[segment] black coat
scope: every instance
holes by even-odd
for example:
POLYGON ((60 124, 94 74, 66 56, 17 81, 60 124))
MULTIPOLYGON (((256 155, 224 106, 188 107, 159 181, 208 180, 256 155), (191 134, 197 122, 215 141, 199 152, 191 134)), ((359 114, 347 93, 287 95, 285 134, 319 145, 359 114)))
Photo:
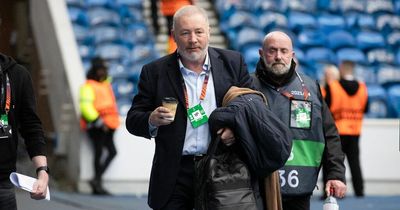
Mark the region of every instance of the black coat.
MULTIPOLYGON (((7 180, 11 172, 15 171, 16 167, 16 161, 18 137, 17 133, 19 132, 24 139, 27 147, 27 150, 31 158, 40 155, 45 155, 45 141, 41 123, 39 118, 36 113, 36 103, 32 85, 32 81, 29 73, 23 66, 19 65, 10 57, 0 54, 0 63, 2 71, 0 74, 0 87, 6 85, 5 74, 7 74, 9 78, 11 87, 11 107, 9 115, 9 123, 12 127, 12 141, 2 140, 0 143, 0 181, 7 180)), ((1 114, 4 114, 4 102, 1 106, 1 114)))
POLYGON ((236 140, 243 149, 249 165, 251 169, 255 172, 258 177, 266 177, 272 172, 282 167, 290 155, 292 143, 292 137, 289 128, 277 117, 273 113, 264 102, 261 96, 257 94, 245 94, 237 97, 230 101, 226 107, 221 107, 214 110, 210 117, 209 122, 210 128, 214 134, 216 130, 225 127, 231 128, 234 132, 236 140))
MULTIPOLYGON (((173 97, 177 98, 179 102, 176 113, 174 122, 168 125, 159 127, 157 136, 155 139, 155 151, 150 179, 149 194, 148 200, 150 207, 157 209, 162 207, 168 200, 173 191, 180 167, 180 163, 185 137, 187 121, 187 116, 182 82, 183 78, 179 69, 177 53, 171 54, 145 65, 142 69, 138 86, 139 92, 134 98, 126 119, 126 127, 128 131, 134 135, 150 138, 149 127, 148 120, 151 112, 156 108, 162 104, 161 101, 164 97, 173 97)), ((211 64, 217 106, 221 106, 224 95, 231 86, 248 87, 252 88, 252 81, 248 73, 247 68, 242 56, 237 52, 209 47, 208 51, 211 64)))

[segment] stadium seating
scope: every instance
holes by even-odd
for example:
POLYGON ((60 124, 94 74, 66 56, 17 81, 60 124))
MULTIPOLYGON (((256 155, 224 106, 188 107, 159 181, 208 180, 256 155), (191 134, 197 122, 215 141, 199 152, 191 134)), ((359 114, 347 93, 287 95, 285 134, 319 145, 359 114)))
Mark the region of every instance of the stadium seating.
POLYGON ((368 88, 368 97, 369 109, 367 113, 366 114, 367 117, 372 118, 383 118, 388 116, 387 94, 384 88, 380 86, 374 85, 369 85, 368 88))
POLYGON ((387 95, 388 93, 388 104, 390 105, 389 109, 392 116, 393 117, 399 118, 400 116, 400 85, 398 84, 396 85, 394 85, 388 88, 387 95))

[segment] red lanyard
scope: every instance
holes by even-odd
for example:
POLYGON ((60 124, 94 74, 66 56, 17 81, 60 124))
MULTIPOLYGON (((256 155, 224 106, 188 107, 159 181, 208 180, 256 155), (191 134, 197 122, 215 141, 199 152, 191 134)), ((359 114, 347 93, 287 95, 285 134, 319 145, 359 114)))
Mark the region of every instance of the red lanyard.
MULTIPOLYGON (((300 76, 297 72, 295 72, 301 83, 302 88, 303 92, 304 100, 307 100, 309 96, 309 91, 306 86, 304 82, 300 76)), ((294 94, 292 94, 287 91, 280 91, 278 88, 278 92, 280 93, 284 96, 290 99, 295 99, 293 95, 294 94)))
POLYGON ((7 115, 9 111, 10 110, 11 98, 11 89, 8 75, 6 73, 6 96, 5 111, 7 115))
MULTIPOLYGON (((206 95, 207 88, 209 77, 209 71, 207 71, 207 72, 204 79, 203 83, 200 97, 200 101, 203 101, 206 95)), ((184 81, 182 78, 182 84, 184 92, 185 101, 186 109, 189 109, 189 101, 188 92, 184 81)))

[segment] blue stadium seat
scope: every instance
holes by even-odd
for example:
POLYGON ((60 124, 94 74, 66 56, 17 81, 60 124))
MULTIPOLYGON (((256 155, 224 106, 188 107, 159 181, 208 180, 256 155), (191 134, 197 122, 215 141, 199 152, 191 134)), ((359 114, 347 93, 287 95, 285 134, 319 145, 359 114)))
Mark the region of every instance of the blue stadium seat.
POLYGON ((337 55, 338 62, 344 61, 345 60, 349 60, 357 63, 366 64, 367 62, 367 61, 363 52, 357 48, 343 48, 338 50, 336 55, 337 55))
POLYGON ((333 50, 337 50, 341 48, 350 47, 354 47, 356 46, 356 42, 352 34, 344 30, 340 30, 336 31, 331 32, 333 33, 328 34, 327 43, 327 47, 331 48, 333 50))
POLYGON ((115 7, 115 4, 113 0, 85 0, 86 2, 86 6, 89 8, 93 7, 97 7, 102 8, 100 7, 106 8, 104 7, 111 8, 115 7))
POLYGON ((399 118, 400 116, 400 86, 399 84, 391 86, 387 89, 388 99, 388 104, 391 111, 389 113, 390 116, 388 117, 399 118))
POLYGON ((324 46, 326 42, 326 38, 325 34, 322 31, 318 30, 306 29, 298 33, 297 46, 298 46, 303 49, 306 49, 312 47, 320 47, 324 46))
POLYGON ((121 19, 121 23, 126 26, 133 24, 133 23, 144 22, 143 16, 142 13, 142 9, 135 7, 121 6, 118 11, 121 19))
POLYGON ((391 65, 384 64, 377 67, 377 78, 379 83, 383 85, 387 85, 395 83, 400 83, 400 68, 395 66, 391 65))
POLYGON ((308 13, 299 12, 293 11, 291 11, 288 16, 289 26, 289 27, 294 33, 298 32, 307 28, 314 28, 317 26, 317 22, 313 15, 308 13))
POLYGON ((316 6, 319 12, 320 11, 325 11, 333 13, 340 13, 341 7, 340 8, 341 2, 338 0, 316 0, 316 6))
POLYGON ((337 30, 341 30, 345 29, 346 25, 345 20, 342 15, 327 14, 323 13, 324 14, 320 14, 317 18, 318 26, 319 26, 319 30, 321 30, 325 33, 328 34, 332 32, 337 30))
POLYGON ((245 48, 243 52, 243 55, 248 68, 249 73, 251 73, 255 71, 257 64, 260 58, 259 54, 259 50, 261 46, 250 46, 252 47, 245 48))
POLYGON ((78 47, 79 53, 82 59, 86 59, 90 60, 93 56, 94 54, 94 50, 92 46, 91 45, 79 44, 78 47))
POLYGON ((92 44, 93 40, 93 36, 88 27, 86 27, 81 25, 75 24, 73 24, 72 27, 74 32, 75 38, 78 43, 88 44, 92 44))
POLYGON ((360 12, 348 12, 350 13, 346 13, 345 17, 348 30, 353 32, 357 32, 361 30, 375 30, 376 28, 376 22, 373 16, 366 13, 360 12))
POLYGON ((355 77, 358 79, 365 82, 368 85, 374 85, 378 84, 377 82, 377 78, 375 68, 369 65, 357 63, 355 66, 355 71, 354 69, 355 77))
POLYGON ((272 28, 281 27, 286 27, 288 23, 288 21, 285 15, 281 13, 277 12, 265 12, 259 16, 258 20, 260 28, 266 33, 270 31, 272 28))
POLYGON ((143 0, 115 0, 116 4, 120 6, 122 5, 130 7, 133 7, 138 9, 142 9, 143 7, 143 0))
POLYGON ((263 0, 255 0, 254 7, 253 11, 255 11, 257 15, 261 15, 270 12, 279 12, 283 11, 280 4, 282 2, 279 0, 271 0, 267 1, 263 0))
POLYGON ((358 48, 359 48, 362 50, 368 50, 374 48, 378 48, 385 47, 385 42, 383 36, 378 32, 366 31, 362 31, 357 34, 356 39, 358 48))
POLYGON ((133 95, 135 87, 135 84, 126 78, 120 77, 122 78, 113 78, 112 82, 112 86, 115 94, 116 99, 117 98, 131 96, 133 95))
POLYGON ((242 51, 248 47, 253 45, 260 46, 262 45, 262 41, 264 37, 264 33, 257 29, 251 28, 244 28, 239 31, 236 42, 237 42, 237 49, 240 51, 242 51))
POLYGON ((122 39, 121 34, 122 34, 119 28, 118 27, 106 26, 97 26, 99 27, 94 27, 92 28, 92 32, 94 40, 94 43, 97 45, 105 42, 122 43, 122 39))
POLYGON ((78 24, 84 26, 88 26, 88 18, 84 9, 78 7, 74 7, 70 6, 69 8, 68 6, 68 12, 70 19, 73 23, 78 24))
POLYGON ((87 12, 87 15, 89 20, 89 24, 92 26, 101 25, 105 25, 120 26, 121 22, 119 14, 115 11, 110 9, 108 9, 101 7, 97 7, 93 8, 89 8, 87 12))
POLYGON ((335 53, 331 50, 328 48, 321 47, 317 47, 315 48, 311 48, 306 51, 306 58, 307 62, 314 63, 312 62, 329 63, 336 63, 337 59, 335 53))
POLYGON ((138 44, 134 46, 129 57, 129 61, 134 64, 135 63, 147 63, 153 60, 158 57, 154 49, 155 49, 154 45, 152 43, 149 43, 145 44, 138 44))
POLYGON ((371 118, 384 118, 388 116, 387 95, 387 94, 384 88, 380 86, 376 85, 369 85, 368 87, 367 85, 368 91, 368 98, 369 108, 367 114, 366 112, 366 117, 371 118))
POLYGON ((96 47, 95 51, 95 55, 101 56, 103 58, 107 60, 116 60, 120 61, 124 59, 125 56, 129 55, 129 49, 123 45, 119 44, 114 44, 104 43, 106 44, 102 44, 96 47))
POLYGON ((399 65, 400 67, 400 50, 399 48, 396 54, 396 61, 397 65, 399 65))
POLYGON ((117 98, 117 103, 118 109, 120 116, 126 116, 132 104, 132 99, 134 96, 134 94, 132 94, 131 97, 125 97, 117 98))
POLYGON ((399 15, 387 14, 381 14, 383 15, 379 15, 376 19, 376 28, 383 33, 386 34, 393 32, 395 30, 400 30, 400 19, 399 15))
POLYGON ((128 77, 128 73, 125 66, 120 63, 122 62, 108 62, 108 67, 109 65, 108 72, 109 76, 111 76, 113 78, 128 77))
POLYGON ((297 59, 298 63, 302 64, 306 63, 306 58, 304 52, 299 48, 295 47, 293 50, 295 53, 295 58, 297 59))
POLYGON ((388 46, 392 48, 392 50, 395 50, 400 49, 400 30, 396 31, 395 31, 387 35, 386 41, 388 45, 388 46))
POLYGON ((85 0, 66 0, 67 6, 70 7, 70 6, 77 7, 83 7, 81 8, 85 7, 85 0))
POLYGON ((392 0, 379 0, 379 4, 376 0, 367 0, 366 3, 366 10, 369 14, 386 13, 393 13, 394 11, 394 6, 392 0))
POLYGON ((130 25, 126 28, 126 29, 123 36, 125 41, 132 47, 137 44, 143 44, 155 41, 152 39, 154 39, 152 35, 148 30, 148 27, 143 23, 135 23, 130 25))
POLYGON ((242 29, 243 27, 247 27, 258 28, 258 22, 257 17, 255 17, 252 13, 245 11, 238 11, 231 16, 230 17, 227 23, 228 23, 227 27, 229 28, 227 29, 232 29, 238 31, 242 29))
POLYGON ((308 13, 314 13, 316 9, 316 1, 314 0, 282 0, 282 9, 285 9, 289 11, 296 11, 308 13))
POLYGON ((351 12, 364 12, 366 9, 365 0, 343 0, 339 2, 341 10, 341 13, 344 14, 351 12))
POLYGON ((395 60, 395 56, 394 53, 386 48, 375 48, 377 49, 372 49, 367 52, 367 58, 369 63, 374 65, 381 64, 393 64, 395 60))

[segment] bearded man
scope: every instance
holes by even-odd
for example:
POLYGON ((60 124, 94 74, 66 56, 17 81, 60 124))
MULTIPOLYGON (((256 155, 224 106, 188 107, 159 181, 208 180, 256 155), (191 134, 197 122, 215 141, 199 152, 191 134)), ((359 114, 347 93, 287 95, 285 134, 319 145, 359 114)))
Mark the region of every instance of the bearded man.
POLYGON ((292 41, 288 35, 279 31, 275 31, 266 35, 263 41, 263 46, 259 50, 260 60, 257 65, 256 71, 253 77, 256 88, 266 96, 272 111, 290 128, 293 138, 291 155, 283 168, 279 170, 282 197, 283 210, 310 210, 310 198, 316 185, 320 168, 323 165, 325 169, 327 179, 325 191, 328 195, 332 195, 340 198, 344 197, 346 191, 345 178, 344 155, 342 151, 340 139, 333 119, 329 109, 322 98, 321 92, 317 82, 309 77, 296 71, 296 64, 293 58, 295 54, 293 50, 292 41))

